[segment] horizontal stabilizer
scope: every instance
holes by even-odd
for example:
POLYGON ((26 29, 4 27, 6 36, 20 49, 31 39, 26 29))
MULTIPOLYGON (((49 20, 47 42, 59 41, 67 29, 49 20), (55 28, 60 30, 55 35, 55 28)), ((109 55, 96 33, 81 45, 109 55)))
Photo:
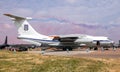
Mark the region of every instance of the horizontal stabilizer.
POLYGON ((21 17, 10 14, 3 14, 6 16, 17 19, 33 19, 30 17, 28 17, 24 18, 26 17, 21 17))

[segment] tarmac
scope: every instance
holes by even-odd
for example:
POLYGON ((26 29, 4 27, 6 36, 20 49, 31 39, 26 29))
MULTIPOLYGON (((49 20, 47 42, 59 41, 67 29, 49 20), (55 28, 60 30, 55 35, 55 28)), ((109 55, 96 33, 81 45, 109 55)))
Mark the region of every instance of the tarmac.
POLYGON ((29 53, 37 53, 45 55, 50 55, 63 56, 71 56, 79 54, 87 54, 92 52, 94 51, 88 51, 90 52, 84 51, 29 51, 29 53))
POLYGON ((78 57, 86 57, 99 58, 120 58, 120 48, 118 48, 115 50, 114 51, 111 47, 109 50, 102 50, 100 49, 95 51, 93 50, 82 50, 68 51, 60 51, 62 50, 58 51, 60 50, 56 51, 50 51, 52 50, 43 51, 28 51, 28 53, 36 53, 44 55, 48 55, 57 56, 65 56, 78 57))

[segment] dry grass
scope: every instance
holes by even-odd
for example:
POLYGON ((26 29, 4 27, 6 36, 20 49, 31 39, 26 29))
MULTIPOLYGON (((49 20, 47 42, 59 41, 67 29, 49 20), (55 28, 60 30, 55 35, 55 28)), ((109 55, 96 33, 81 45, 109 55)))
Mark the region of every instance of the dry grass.
POLYGON ((30 54, 26 52, 16 52, 16 53, 8 51, 2 51, 4 50, 0 51, 0 72, 119 72, 120 66, 120 59, 106 59, 90 58, 84 58, 68 57, 52 56, 46 56, 38 54, 30 54))

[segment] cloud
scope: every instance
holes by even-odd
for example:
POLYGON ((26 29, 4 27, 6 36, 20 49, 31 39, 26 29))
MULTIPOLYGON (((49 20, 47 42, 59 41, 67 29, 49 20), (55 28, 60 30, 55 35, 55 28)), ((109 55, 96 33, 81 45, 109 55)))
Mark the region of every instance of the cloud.
MULTIPOLYGON (((119 12, 120 12, 119 8, 118 10, 118 5, 119 5, 118 1, 115 1, 109 0, 111 1, 105 0, 105 1, 103 0, 101 1, 97 1, 93 3, 90 3, 94 6, 91 7, 87 6, 87 3, 86 5, 76 6, 69 5, 65 6, 55 7, 49 8, 46 13, 53 16, 62 17, 71 21, 78 23, 87 23, 85 22, 90 23, 96 23, 103 24, 101 23, 107 24, 110 20, 107 19, 107 17, 111 16, 118 13, 119 12), (110 2, 112 1, 112 3, 110 2)), ((120 16, 120 15, 116 15, 119 16, 120 16)))
MULTIPOLYGON (((119 3, 120 1, 118 0, 94 0, 96 1, 92 0, 67 0, 60 2, 62 1, 56 1, 56 0, 52 2, 50 1, 42 1, 44 2, 39 1, 34 1, 30 0, 29 3, 25 3, 28 1, 17 1, 13 3, 10 7, 10 10, 8 5, 6 8, 6 4, 12 3, 11 2, 13 1, 9 1, 8 3, 2 1, 0 2, 5 4, 5 5, 2 10, 6 9, 7 12, 7 8, 11 14, 12 13, 13 13, 17 15, 28 16, 32 16, 36 18, 38 17, 47 16, 52 16, 65 19, 71 21, 71 22, 80 23, 89 23, 93 24, 94 22, 94 24, 98 23, 99 24, 103 23, 105 24, 110 23, 108 22, 112 20, 108 20, 107 17, 111 16, 119 12, 120 12, 119 7, 119 3), (40 4, 38 3, 40 2, 40 4), (33 5, 35 6, 32 6, 33 5)), ((118 16, 120 16, 119 14, 118 16)))
POLYGON ((108 22, 111 24, 120 24, 120 17, 116 18, 115 20, 108 22))
POLYGON ((3 25, 5 29, 9 29, 14 28, 9 24, 3 24, 3 25))
POLYGON ((77 2, 79 0, 66 0, 67 2, 72 4, 77 2))
POLYGON ((12 10, 11 9, 10 13, 20 16, 31 16, 33 14, 33 10, 26 8, 16 8, 12 10))

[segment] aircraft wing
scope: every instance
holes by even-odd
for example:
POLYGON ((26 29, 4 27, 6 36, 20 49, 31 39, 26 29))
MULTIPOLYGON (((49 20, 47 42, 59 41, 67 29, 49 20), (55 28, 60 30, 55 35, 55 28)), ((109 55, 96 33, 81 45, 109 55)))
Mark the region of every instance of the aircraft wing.
POLYGON ((65 35, 53 36, 55 41, 56 40, 57 40, 61 43, 57 44, 49 44, 51 45, 55 46, 53 45, 60 46, 77 46, 76 41, 77 39, 81 38, 82 35, 68 34, 70 35, 65 35))
POLYGON ((80 37, 76 36, 68 35, 60 35, 58 36, 49 36, 54 38, 54 40, 57 40, 61 42, 61 43, 64 42, 73 42, 80 37))
POLYGON ((77 39, 79 38, 77 37, 60 37, 59 41, 62 42, 73 42, 77 39))

